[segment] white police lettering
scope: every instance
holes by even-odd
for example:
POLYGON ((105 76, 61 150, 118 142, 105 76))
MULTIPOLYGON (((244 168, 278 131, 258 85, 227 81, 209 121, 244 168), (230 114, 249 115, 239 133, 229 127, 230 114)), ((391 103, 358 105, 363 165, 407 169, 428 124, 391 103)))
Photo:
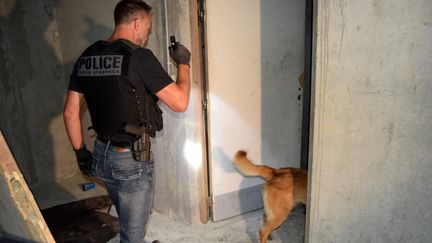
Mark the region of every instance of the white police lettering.
POLYGON ((81 57, 78 64, 77 76, 112 76, 121 75, 121 71, 123 56, 119 55, 106 55, 102 56, 89 56, 81 57))

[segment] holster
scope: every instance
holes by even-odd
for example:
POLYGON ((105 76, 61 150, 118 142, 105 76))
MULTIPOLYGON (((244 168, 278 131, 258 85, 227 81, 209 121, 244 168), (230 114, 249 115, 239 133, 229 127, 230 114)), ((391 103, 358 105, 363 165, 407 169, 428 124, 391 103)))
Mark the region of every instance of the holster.
POLYGON ((137 126, 129 124, 125 124, 125 125, 123 129, 124 133, 132 135, 136 136, 135 137, 131 145, 131 153, 134 160, 142 162, 148 162, 150 159, 151 152, 150 131, 149 127, 145 126, 137 126))
POLYGON ((133 141, 131 149, 132 157, 137 161, 144 162, 148 162, 150 159, 151 149, 151 145, 149 137, 149 134, 145 133, 144 132, 141 136, 133 141))

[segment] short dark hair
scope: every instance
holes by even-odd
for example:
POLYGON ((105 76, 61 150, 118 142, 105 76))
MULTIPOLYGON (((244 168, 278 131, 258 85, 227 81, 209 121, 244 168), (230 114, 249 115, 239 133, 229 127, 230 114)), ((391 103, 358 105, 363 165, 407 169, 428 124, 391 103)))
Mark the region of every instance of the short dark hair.
POLYGON ((150 14, 152 7, 145 2, 141 0, 121 0, 116 6, 114 12, 114 18, 115 24, 116 26, 123 23, 128 23, 133 20, 134 15, 140 11, 144 11, 148 14, 150 14))

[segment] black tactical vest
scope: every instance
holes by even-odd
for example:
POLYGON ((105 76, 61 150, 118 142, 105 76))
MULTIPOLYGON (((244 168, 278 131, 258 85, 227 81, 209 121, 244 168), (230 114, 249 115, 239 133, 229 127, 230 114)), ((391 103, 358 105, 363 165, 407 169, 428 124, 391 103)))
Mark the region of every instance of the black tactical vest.
POLYGON ((150 131, 150 136, 154 137, 156 131, 162 130, 162 112, 158 106, 155 99, 146 88, 142 80, 130 80, 128 75, 129 69, 129 63, 132 52, 138 47, 123 41, 119 41, 110 44, 101 40, 88 48, 81 56, 75 65, 74 72, 78 83, 82 90, 89 109, 93 127, 97 134, 108 138, 114 141, 131 141, 134 136, 123 133, 123 129, 126 124, 131 124, 137 126, 148 126, 150 131))

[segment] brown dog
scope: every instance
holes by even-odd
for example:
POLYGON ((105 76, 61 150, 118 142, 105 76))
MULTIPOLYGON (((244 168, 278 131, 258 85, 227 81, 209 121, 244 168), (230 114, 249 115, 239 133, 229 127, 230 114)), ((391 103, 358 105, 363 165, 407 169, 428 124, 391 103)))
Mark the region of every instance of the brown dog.
POLYGON ((241 172, 246 176, 261 176, 266 182, 263 188, 263 197, 264 207, 266 214, 265 224, 260 231, 260 242, 265 243, 271 232, 282 224, 287 218, 294 207, 299 203, 306 204, 307 196, 307 171, 301 169, 291 168, 286 168, 276 169, 266 166, 253 164, 246 156, 246 152, 242 151, 238 151, 234 158, 234 162, 241 172))

